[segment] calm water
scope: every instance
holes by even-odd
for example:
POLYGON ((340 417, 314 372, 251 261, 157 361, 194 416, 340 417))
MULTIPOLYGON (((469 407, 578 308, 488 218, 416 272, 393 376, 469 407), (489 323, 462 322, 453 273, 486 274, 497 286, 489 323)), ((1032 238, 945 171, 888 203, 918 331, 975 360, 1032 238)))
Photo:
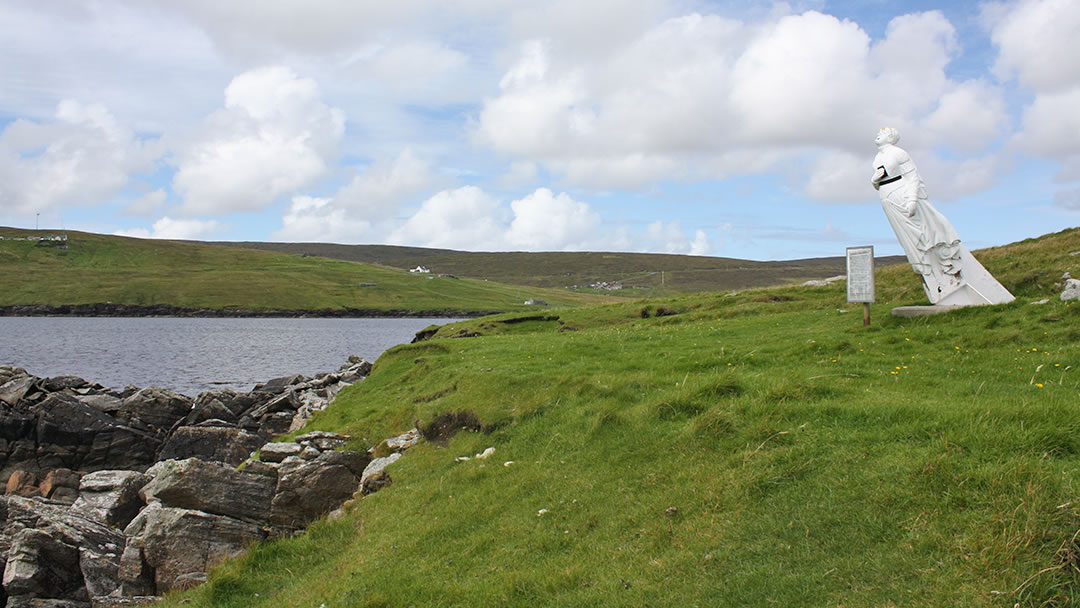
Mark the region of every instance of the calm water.
POLYGON ((193 396, 199 392, 229 387, 246 392, 253 385, 275 377, 298 373, 311 376, 319 372, 336 371, 351 353, 372 361, 391 346, 409 342, 416 332, 432 324, 451 323, 452 319, 248 319, 168 318, 74 318, 0 317, 0 365, 14 365, 40 377, 74 375, 117 389, 132 384, 141 387, 155 385, 193 396))

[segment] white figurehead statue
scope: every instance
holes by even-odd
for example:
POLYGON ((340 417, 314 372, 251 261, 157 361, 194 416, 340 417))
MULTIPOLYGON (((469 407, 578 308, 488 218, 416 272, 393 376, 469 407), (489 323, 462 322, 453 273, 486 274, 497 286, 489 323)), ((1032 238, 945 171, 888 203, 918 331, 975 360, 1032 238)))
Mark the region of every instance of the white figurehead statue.
POLYGON ((896 128, 881 128, 875 140, 878 152, 874 160, 874 172, 871 182, 879 194, 884 211, 914 271, 922 277, 924 289, 931 303, 937 305, 960 305, 997 304, 1011 301, 1015 298, 989 274, 964 246, 951 224, 929 201, 924 184, 913 161, 905 150, 897 146, 900 136, 896 128))

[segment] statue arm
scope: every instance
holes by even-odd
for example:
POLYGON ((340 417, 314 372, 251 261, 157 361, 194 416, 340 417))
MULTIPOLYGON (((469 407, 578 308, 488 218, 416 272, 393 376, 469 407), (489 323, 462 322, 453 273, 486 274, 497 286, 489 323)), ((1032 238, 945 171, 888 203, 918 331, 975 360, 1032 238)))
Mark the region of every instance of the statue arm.
POLYGON ((886 174, 885 167, 882 165, 877 167, 871 179, 871 183, 875 190, 878 190, 880 187, 880 182, 886 174))
POLYGON ((880 182, 883 178, 885 174, 885 170, 883 166, 879 166, 876 170, 873 176, 872 175, 871 183, 875 190, 878 190, 880 186, 880 182))

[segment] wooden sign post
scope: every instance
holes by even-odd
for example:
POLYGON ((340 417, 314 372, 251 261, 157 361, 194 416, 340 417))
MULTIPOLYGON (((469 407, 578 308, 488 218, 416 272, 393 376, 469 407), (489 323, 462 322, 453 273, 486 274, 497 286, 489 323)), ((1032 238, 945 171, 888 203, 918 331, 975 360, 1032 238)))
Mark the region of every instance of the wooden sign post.
POLYGON ((875 299, 874 266, 873 246, 862 246, 846 248, 847 274, 847 302, 861 302, 863 306, 863 326, 870 326, 870 305, 875 299))

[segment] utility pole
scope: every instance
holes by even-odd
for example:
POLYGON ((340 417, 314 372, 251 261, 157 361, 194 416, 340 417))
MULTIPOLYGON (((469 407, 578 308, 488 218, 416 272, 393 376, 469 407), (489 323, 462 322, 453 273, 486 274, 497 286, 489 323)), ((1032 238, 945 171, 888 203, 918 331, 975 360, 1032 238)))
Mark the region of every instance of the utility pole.
POLYGON ((35 226, 35 230, 39 230, 39 225, 40 213, 39 211, 36 215, 35 226))

